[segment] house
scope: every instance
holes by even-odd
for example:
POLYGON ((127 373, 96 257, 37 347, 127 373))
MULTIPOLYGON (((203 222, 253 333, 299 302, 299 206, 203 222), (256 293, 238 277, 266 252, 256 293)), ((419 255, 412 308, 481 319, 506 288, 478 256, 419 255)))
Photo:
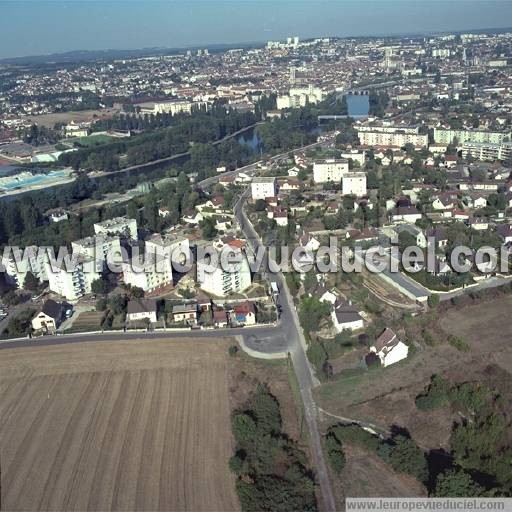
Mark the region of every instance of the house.
POLYGON ((247 301, 241 304, 237 304, 233 309, 232 318, 237 324, 252 325, 256 323, 255 311, 254 306, 251 302, 247 301))
POLYGON ((64 309, 63 304, 48 298, 43 305, 40 312, 35 315, 31 322, 32 328, 36 331, 42 331, 46 333, 54 333, 59 326, 63 318, 64 309))
POLYGON ((416 207, 399 207, 392 211, 392 221, 401 221, 408 222, 414 224, 416 221, 421 219, 422 217, 421 213, 418 211, 416 207))
POLYGON ((413 237, 414 237, 416 242, 416 246, 422 248, 427 248, 427 241, 426 237, 423 232, 420 228, 413 224, 400 224, 394 228, 394 230, 398 236, 403 232, 407 233, 413 237))
POLYGON ((180 304, 173 306, 172 311, 174 323, 180 323, 182 322, 195 324, 197 319, 197 303, 194 302, 189 304, 180 304))
POLYGON ((148 319, 151 323, 155 323, 157 320, 157 307, 156 300, 152 299, 133 299, 128 302, 127 307, 127 312, 126 319, 131 322, 145 320, 143 319, 148 319))
POLYGON ((448 238, 444 229, 440 228, 436 228, 432 229, 428 229, 426 233, 427 235, 427 240, 432 238, 434 243, 437 248, 445 248, 448 244, 448 238))
POLYGON ((303 233, 299 239, 299 245, 304 248, 308 251, 314 252, 318 250, 321 244, 320 243, 316 238, 309 233, 305 231, 303 231, 303 233))
POLYGON ((279 181, 279 190, 282 191, 295 191, 300 190, 301 186, 301 182, 296 178, 287 178, 279 181))
POLYGON ((440 210, 447 210, 452 209, 456 206, 455 201, 451 195, 445 194, 441 194, 434 199, 432 203, 432 208, 437 211, 440 210))
POLYGON ((436 257, 434 261, 434 266, 432 269, 426 268, 429 272, 436 276, 440 276, 448 274, 453 272, 453 270, 447 261, 445 257, 436 257))
POLYGON ((479 231, 485 231, 489 229, 489 222, 486 218, 482 217, 473 217, 475 218, 470 218, 467 222, 468 225, 473 229, 479 231))
POLYGON ((487 200, 485 196, 479 193, 475 192, 475 193, 470 194, 470 201, 468 201, 468 205, 473 207, 474 208, 483 208, 487 206, 487 200))
POLYGON ((512 225, 508 224, 503 224, 505 225, 499 225, 496 230, 499 236, 503 239, 503 244, 507 244, 512 242, 512 225))
POLYGON ((339 295, 332 290, 327 289, 323 284, 318 284, 312 294, 321 302, 327 302, 334 305, 339 299, 339 295))
POLYGON ((288 215, 286 211, 282 211, 274 213, 273 217, 276 222, 277 226, 287 226, 288 224, 288 215))
POLYGON ((408 357, 408 346, 399 339, 392 329, 386 328, 377 339, 374 345, 370 347, 370 351, 374 353, 379 357, 381 364, 386 367, 408 357))
POLYGON ((362 329, 364 326, 363 319, 357 310, 350 306, 346 306, 339 302, 333 306, 331 313, 331 318, 335 328, 338 333, 344 330, 355 330, 362 329))
POLYGON ((158 211, 158 215, 161 217, 165 218, 170 215, 170 211, 168 207, 164 206, 159 206, 158 211))
POLYGON ((70 219, 68 214, 65 210, 59 209, 57 209, 52 211, 49 215, 49 217, 50 221, 55 223, 70 219))
POLYGON ((228 324, 228 319, 227 312, 224 310, 217 310, 213 311, 213 318, 212 316, 213 325, 216 327, 222 328, 227 326, 228 324))

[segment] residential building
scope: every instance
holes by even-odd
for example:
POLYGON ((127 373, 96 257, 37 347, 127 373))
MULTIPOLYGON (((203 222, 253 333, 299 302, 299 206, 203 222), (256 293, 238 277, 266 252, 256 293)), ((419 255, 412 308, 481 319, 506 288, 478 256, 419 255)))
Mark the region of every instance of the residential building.
POLYGON ((315 161, 313 165, 313 175, 315 183, 340 182, 343 175, 349 171, 349 164, 347 159, 325 159, 315 161))
POLYGON ((94 259, 82 256, 80 256, 66 268, 56 266, 52 267, 51 262, 47 261, 45 264, 50 290, 64 297, 68 300, 73 301, 77 300, 84 295, 91 292, 91 284, 97 279, 101 279, 101 274, 97 269, 96 263, 94 259))
POLYGON ((358 128, 358 137, 361 145, 373 147, 403 147, 409 144, 418 149, 428 146, 428 134, 411 133, 401 128, 395 128, 394 132, 372 131, 363 131, 358 128))
POLYGON ((470 155, 477 160, 488 161, 507 161, 512 159, 512 142, 505 142, 496 144, 490 143, 483 143, 467 141, 462 145, 462 155, 465 159, 470 155))
MULTIPOLYGON (((241 260, 237 263, 227 264, 223 266, 219 263, 215 266, 200 260, 197 261, 197 271, 198 279, 201 289, 215 296, 224 297, 236 293, 242 292, 251 285, 252 279, 249 263, 245 254, 244 250, 236 247, 231 247, 232 253, 241 260)), ((219 261, 221 255, 219 251, 219 261)))
POLYGON ((1 263, 5 270, 5 275, 7 283, 23 289, 27 273, 30 272, 41 282, 48 280, 45 264, 48 258, 47 254, 43 248, 39 248, 35 246, 29 246, 24 249, 13 247, 8 255, 3 255, 1 263))
POLYGON ((146 252, 143 257, 135 257, 127 261, 122 263, 123 275, 124 283, 141 288, 145 292, 150 292, 162 287, 173 284, 173 279, 172 266, 170 260, 163 255, 152 252, 146 252))
POLYGON ((127 307, 127 311, 126 320, 132 322, 137 321, 141 321, 147 318, 151 323, 155 323, 157 320, 157 307, 156 300, 152 299, 133 299, 128 302, 127 307))
POLYGON ((331 318, 334 326, 337 332, 341 332, 344 330, 355 330, 362 329, 364 325, 363 319, 357 310, 351 306, 346 306, 339 302, 333 306, 331 313, 331 318))
POLYGON ((275 177, 254 177, 251 182, 251 193, 253 200, 261 199, 265 199, 268 197, 273 197, 277 195, 277 183, 275 177))
POLYGON ((255 311, 254 306, 252 302, 247 301, 243 303, 235 305, 233 309, 233 317, 237 324, 250 325, 254 325, 256 322, 255 311))
POLYGON ((122 258, 120 238, 116 236, 95 235, 71 242, 72 252, 78 254, 85 256, 89 258, 95 259, 99 262, 113 262, 119 264, 122 262, 122 258))
POLYGON ((197 320, 197 312, 198 310, 196 302, 188 304, 181 304, 173 306, 172 311, 173 316, 173 320, 175 323, 179 323, 183 322, 195 324, 197 320))
POLYGON ((365 172, 350 172, 342 176, 342 191, 343 195, 352 195, 358 197, 364 197, 367 193, 367 180, 365 172))
POLYGON ((370 351, 376 354, 379 358, 383 366, 388 366, 408 357, 408 346, 399 339, 392 329, 386 328, 377 339, 374 345, 370 347, 370 351))
POLYGON ((64 315, 64 308, 62 304, 51 299, 47 299, 44 303, 41 309, 33 318, 31 322, 34 331, 42 331, 46 333, 54 333, 60 325, 64 315))
POLYGON ((108 219, 104 221, 94 224, 94 232, 98 235, 105 235, 125 237, 135 240, 138 238, 137 233, 137 223, 135 219, 131 219, 124 217, 118 217, 116 218, 108 219))
POLYGON ((511 132, 502 132, 482 130, 449 129, 438 128, 434 128, 434 139, 435 143, 450 144, 455 141, 459 144, 463 144, 467 142, 499 144, 510 140, 511 132))

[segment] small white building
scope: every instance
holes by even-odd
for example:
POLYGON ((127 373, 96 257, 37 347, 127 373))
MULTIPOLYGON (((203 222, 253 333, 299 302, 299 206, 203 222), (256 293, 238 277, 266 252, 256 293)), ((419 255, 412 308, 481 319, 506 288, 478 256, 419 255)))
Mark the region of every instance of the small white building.
POLYGON ((63 305, 49 298, 43 305, 41 310, 33 317, 31 324, 34 331, 42 331, 46 333, 54 333, 61 323, 63 316, 63 305))
POLYGON ((157 307, 156 300, 152 299, 135 299, 129 301, 127 305, 127 315, 126 317, 127 321, 140 321, 146 319, 148 319, 151 323, 155 323, 157 320, 157 307))
POLYGON ((343 195, 352 195, 356 197, 362 197, 366 196, 367 192, 367 180, 365 172, 351 172, 346 174, 342 178, 342 191, 343 195))
POLYGON ((408 346, 399 339, 392 329, 386 328, 377 339, 374 345, 370 347, 370 351, 374 353, 379 357, 381 364, 386 367, 408 357, 408 346))
POLYGON ((275 197, 277 194, 277 186, 275 177, 254 177, 251 182, 251 193, 253 200, 261 199, 265 199, 268 197, 275 197))
POLYGON ((313 165, 313 175, 315 183, 323 183, 334 182, 339 183, 343 175, 349 171, 349 164, 347 159, 325 159, 315 161, 313 165))
POLYGON ((345 330, 355 331, 364 327, 363 319, 357 310, 351 306, 347 306, 339 303, 334 305, 333 309, 331 312, 331 318, 336 331, 339 333, 345 330))

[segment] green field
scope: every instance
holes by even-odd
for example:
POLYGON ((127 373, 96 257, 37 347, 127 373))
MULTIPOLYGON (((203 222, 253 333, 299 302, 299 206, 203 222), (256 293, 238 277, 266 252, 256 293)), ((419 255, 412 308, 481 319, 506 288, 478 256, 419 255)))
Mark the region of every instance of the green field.
POLYGON ((76 143, 83 147, 87 147, 99 145, 104 144, 111 142, 114 138, 107 135, 101 134, 99 135, 92 135, 85 137, 80 137, 69 139, 68 138, 67 142, 76 143))

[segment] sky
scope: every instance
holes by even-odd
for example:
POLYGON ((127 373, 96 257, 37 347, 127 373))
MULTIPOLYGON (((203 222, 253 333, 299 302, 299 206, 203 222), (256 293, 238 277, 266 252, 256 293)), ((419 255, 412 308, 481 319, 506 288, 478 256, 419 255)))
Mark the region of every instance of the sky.
POLYGON ((65 1, 29 0, 0 0, 0 58, 58 53, 74 50, 131 49, 153 47, 180 47, 227 43, 259 42, 297 35, 302 38, 328 36, 377 35, 507 27, 512 25, 512 1, 508 0, 239 0, 69 0, 65 1))

